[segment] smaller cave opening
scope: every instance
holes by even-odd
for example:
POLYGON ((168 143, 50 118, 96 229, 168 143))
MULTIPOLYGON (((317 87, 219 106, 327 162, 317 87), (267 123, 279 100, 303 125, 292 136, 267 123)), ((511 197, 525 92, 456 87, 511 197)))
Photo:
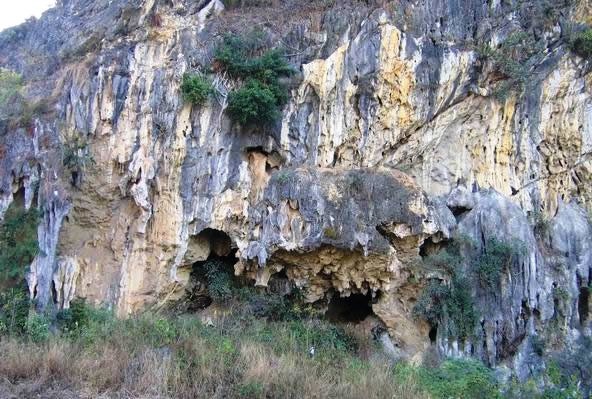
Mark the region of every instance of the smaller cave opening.
POLYGON ((52 299, 54 304, 59 306, 62 304, 58 304, 58 292, 55 283, 56 282, 52 280, 51 285, 52 299))
POLYGON ((443 246, 439 243, 435 243, 432 238, 433 237, 429 237, 420 245, 419 250, 419 255, 423 258, 425 258, 438 252, 442 247, 443 246))
POLYGON ((435 325, 431 327, 428 335, 431 343, 434 344, 436 343, 437 337, 437 325, 435 325))
POLYGON ((325 313, 325 318, 330 321, 333 322, 359 323, 363 321, 369 316, 373 314, 372 305, 372 298, 370 294, 355 293, 345 297, 335 294, 329 301, 327 310, 325 313))
POLYGON ((80 175, 78 171, 77 170, 73 170, 71 173, 71 177, 70 182, 73 187, 79 187, 80 183, 80 175))
POLYGON ((590 288, 585 286, 580 288, 578 303, 578 310, 580 321, 582 325, 588 320, 590 312, 589 304, 590 298, 590 288))
POLYGON ((236 279, 234 275, 234 266, 238 260, 236 256, 237 249, 233 247, 231 238, 223 231, 207 228, 197 235, 193 246, 189 257, 191 268, 189 275, 189 280, 185 288, 185 295, 175 306, 176 310, 182 312, 194 312, 207 308, 214 302, 230 294, 236 283, 236 279))

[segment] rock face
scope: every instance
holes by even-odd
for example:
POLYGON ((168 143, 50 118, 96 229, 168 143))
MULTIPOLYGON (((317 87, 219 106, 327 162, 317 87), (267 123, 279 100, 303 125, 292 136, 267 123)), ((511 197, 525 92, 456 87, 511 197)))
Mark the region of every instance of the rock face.
POLYGON ((567 31, 591 16, 585 1, 554 4, 544 13, 539 1, 434 1, 353 2, 279 1, 272 4, 225 10, 222 1, 63 0, 40 18, 0 33, 0 65, 23 74, 29 101, 45 100, 50 106, 27 123, 0 123, 0 216, 18 194, 44 212, 38 236, 42 252, 32 264, 27 282, 38 306, 67 307, 74 296, 114 308, 121 316, 180 298, 187 284, 191 265, 213 254, 224 256, 237 249, 236 272, 263 286, 278 272, 302 289, 309 301, 360 293, 373 296, 373 312, 383 321, 400 356, 418 360, 430 350, 453 356, 477 356, 491 365, 507 364, 527 377, 527 365, 541 364, 532 343, 535 338, 549 341, 548 351, 572 348, 591 334, 588 286, 592 285, 592 233, 586 212, 592 199, 592 80, 587 62, 569 51, 567 31), (290 81, 290 98, 275 126, 245 128, 232 123, 226 114, 226 90, 240 83, 215 75, 220 93, 201 107, 185 103, 179 91, 183 72, 208 69, 221 32, 248 33, 247 25, 262 26, 269 45, 282 43, 297 74, 290 81), (413 317, 412 309, 428 280, 450 281, 446 270, 427 270, 418 266, 427 252, 446 248, 451 237, 468 235, 476 244, 464 252, 463 270, 469 271, 491 236, 522 244, 524 250, 502 274, 500 291, 492 298, 475 281, 470 288, 479 316, 478 327, 470 340, 447 336, 441 328, 433 338, 428 324, 413 317), (504 99, 493 94, 506 77, 477 50, 485 45, 497 48, 516 31, 525 32, 537 42, 538 58, 527 64, 525 90, 510 92, 504 99), (93 160, 77 170, 63 166, 64 152, 74 139, 86 144, 80 151, 93 160))

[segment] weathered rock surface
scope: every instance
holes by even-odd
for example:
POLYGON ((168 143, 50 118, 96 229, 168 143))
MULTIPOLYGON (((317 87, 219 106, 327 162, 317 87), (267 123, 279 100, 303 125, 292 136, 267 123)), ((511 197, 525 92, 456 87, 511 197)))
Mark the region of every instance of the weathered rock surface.
MULTIPOLYGON (((40 19, 0 33, 0 65, 23 74, 29 100, 48 99, 49 109, 24 125, 0 123, 0 216, 21 192, 27 206, 38 206, 44 213, 39 235, 42 252, 31 266, 28 282, 39 306, 67 307, 74 295, 114 308, 121 316, 180 297, 189 279, 188 267, 213 253, 225 257, 233 247, 239 260, 235 270, 264 286, 272 275, 281 271, 312 300, 364 292, 374 296, 373 311, 385 324, 400 356, 418 359, 429 349, 455 356, 477 356, 495 366, 505 362, 526 375, 525 364, 538 362, 530 341, 537 335, 555 343, 555 351, 591 335, 588 287, 591 283, 592 232, 586 212, 591 209, 592 81, 586 62, 570 52, 565 37, 568 22, 590 19, 590 8, 580 2, 553 5, 557 18, 537 25, 541 14, 538 1, 469 1, 345 2, 280 2, 280 6, 225 10, 221 1, 63 0, 40 19), (245 129, 232 124, 224 112, 226 102, 223 94, 198 107, 183 102, 179 87, 184 71, 208 68, 219 35, 229 31, 246 32, 246 25, 263 26, 270 44, 283 43, 298 74, 291 81, 291 96, 276 126, 245 129), (502 278, 502 290, 492 298, 475 285, 472 292, 481 316, 479 334, 463 343, 441 334, 431 346, 427 324, 412 317, 412 308, 428 278, 446 279, 443 272, 420 269, 425 242, 445 248, 447 239, 462 232, 478 244, 466 254, 466 269, 487 238, 498 237, 522 243, 526 249, 502 278), (541 61, 530 67, 526 93, 499 100, 492 93, 498 77, 475 50, 482 44, 498 45, 515 29, 527 31, 543 45, 541 61), (76 175, 62 166, 63 149, 72 136, 82 137, 93 160, 76 175), (544 219, 545 228, 535 234, 534 215, 544 219), (558 287, 567 293, 560 304, 553 296, 558 287)), ((222 91, 237 83, 219 80, 222 91)))

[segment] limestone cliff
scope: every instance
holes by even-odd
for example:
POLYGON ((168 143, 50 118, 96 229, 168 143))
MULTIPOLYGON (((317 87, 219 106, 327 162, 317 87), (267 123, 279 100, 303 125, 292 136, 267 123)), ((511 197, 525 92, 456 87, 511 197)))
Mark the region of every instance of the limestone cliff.
POLYGON ((524 376, 542 365, 532 343, 536 336, 552 343, 547 351, 571 350, 592 334, 588 288, 592 283, 592 230, 587 216, 592 199, 592 79, 588 62, 570 51, 568 33, 591 18, 588 2, 410 0, 406 1, 262 1, 244 8, 225 9, 220 0, 63 0, 40 18, 0 33, 0 66, 22 73, 29 102, 43 100, 48 106, 26 123, 1 122, 0 129, 0 216, 17 196, 44 212, 38 235, 42 251, 31 266, 27 282, 38 305, 66 307, 74 296, 115 308, 120 315, 160 306, 183 296, 192 265, 214 253, 225 256, 236 249, 236 272, 265 287, 276 273, 303 290, 309 302, 358 293, 371 295, 373 311, 385 325, 398 355, 418 360, 430 350, 453 356, 477 356, 491 365, 506 364, 524 376), (290 98, 275 126, 246 128, 232 122, 225 112, 227 91, 236 83, 221 74, 213 74, 219 95, 199 107, 184 102, 179 89, 184 72, 209 69, 215 47, 225 32, 245 34, 254 27, 262 29, 270 46, 282 46, 297 73, 289 80, 290 98), (469 286, 480 316, 472 337, 462 340, 413 316, 413 308, 428 280, 450 282, 450 271, 423 267, 421 259, 447 248, 453 237, 468 236, 475 244, 462 249, 462 269, 469 272, 491 237, 522 244, 523 249, 501 276, 500 289, 493 296, 473 280, 469 286), (500 73, 498 58, 484 55, 483 47, 500 51, 516 31, 526 33, 536 49, 523 63, 525 80, 500 73), (75 170, 63 166, 64 151, 73 141, 85 143, 75 149, 93 161, 75 170), (561 302, 553 293, 562 289, 561 302))

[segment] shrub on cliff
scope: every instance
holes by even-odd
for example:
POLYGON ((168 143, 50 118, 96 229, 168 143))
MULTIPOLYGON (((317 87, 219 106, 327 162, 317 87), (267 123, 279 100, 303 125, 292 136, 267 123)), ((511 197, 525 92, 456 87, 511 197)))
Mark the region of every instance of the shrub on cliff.
POLYGON ((517 31, 509 34, 505 40, 496 48, 492 48, 486 45, 477 49, 482 59, 490 59, 493 63, 494 70, 503 80, 497 83, 494 89, 493 93, 496 98, 503 101, 512 92, 522 95, 528 80, 529 72, 533 66, 537 64, 544 56, 544 47, 542 42, 536 41, 533 35, 524 31, 517 31))
POLYGON ((261 35, 256 32, 244 38, 233 35, 226 36, 215 52, 214 69, 226 71, 231 78, 244 81, 244 85, 236 91, 231 93, 228 100, 228 112, 233 120, 243 125, 266 124, 273 122, 280 116, 280 108, 287 102, 288 94, 286 86, 280 82, 280 78, 291 75, 293 71, 288 64, 284 55, 280 50, 264 50, 261 35))
POLYGON ((16 114, 20 111, 19 108, 22 102, 22 97, 21 93, 22 85, 22 79, 20 75, 15 72, 0 67, 0 118, 5 118, 10 117, 16 114))
POLYGON ((181 89, 185 100, 195 105, 200 105, 204 103, 213 92, 212 83, 205 77, 200 75, 185 73, 182 80, 181 89))
POLYGON ((271 87, 255 79, 249 79, 244 86, 229 95, 228 108, 228 112, 232 119, 238 122, 242 125, 251 125, 259 123, 264 124, 276 120, 279 115, 278 104, 278 100, 271 87))
POLYGON ((512 263, 520 254, 521 249, 494 237, 487 240, 482 252, 475 263, 475 272, 480 283, 483 288, 496 289, 500 284, 502 273, 508 270, 512 263))
POLYGON ((470 287, 466 279, 455 275, 449 285, 443 284, 434 280, 430 281, 426 287, 422 292, 413 310, 414 315, 424 319, 432 325, 445 328, 448 335, 462 339, 472 336, 478 319, 471 293, 470 287))
POLYGON ((592 29, 588 29, 579 33, 571 43, 571 47, 574 52, 583 58, 588 59, 592 59, 592 29))
POLYGON ((37 227, 39 223, 40 212, 34 208, 26 210, 13 202, 6 212, 0 226, 0 282, 16 282, 24 276, 25 269, 39 252, 39 248, 37 238, 37 227))

